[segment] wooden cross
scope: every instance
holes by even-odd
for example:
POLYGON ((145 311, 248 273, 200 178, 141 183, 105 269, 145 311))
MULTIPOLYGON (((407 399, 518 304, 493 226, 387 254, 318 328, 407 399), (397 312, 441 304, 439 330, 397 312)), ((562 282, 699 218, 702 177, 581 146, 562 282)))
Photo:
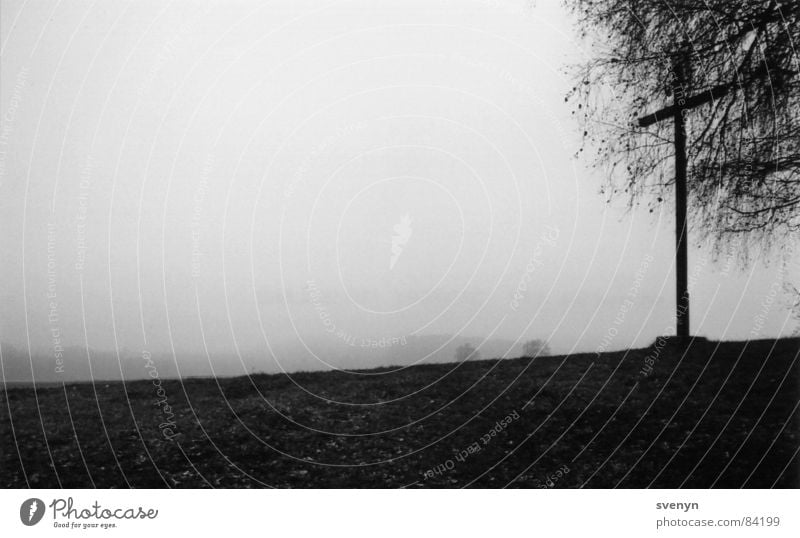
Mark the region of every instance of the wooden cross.
POLYGON ((732 84, 719 85, 688 98, 686 89, 690 68, 688 48, 684 46, 672 57, 673 79, 673 104, 646 116, 639 118, 638 123, 640 127, 647 127, 656 123, 670 119, 674 119, 675 171, 675 183, 676 249, 676 331, 678 339, 689 339, 690 333, 689 300, 687 270, 688 261, 687 248, 687 171, 685 114, 692 109, 722 97, 730 91, 732 84))

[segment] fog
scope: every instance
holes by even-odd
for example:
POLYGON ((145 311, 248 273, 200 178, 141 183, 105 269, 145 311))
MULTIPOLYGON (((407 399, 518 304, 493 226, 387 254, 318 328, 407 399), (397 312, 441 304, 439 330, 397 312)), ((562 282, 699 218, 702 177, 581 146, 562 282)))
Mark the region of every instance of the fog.
MULTIPOLYGON (((604 177, 581 146, 582 133, 565 95, 573 85, 567 69, 584 55, 570 19, 557 2, 494 1, 356 2, 37 2, 3 1, 0 31, 2 35, 0 161, 2 233, 0 336, 4 378, 50 380, 146 376, 142 353, 153 355, 163 376, 375 367, 452 359, 456 346, 473 342, 482 357, 518 356, 526 339, 545 339, 554 353, 591 352, 649 345, 658 335, 674 333, 674 224, 670 203, 628 210, 623 198, 609 203, 598 193, 604 177)), ((748 339, 792 334, 798 331, 782 286, 800 275, 799 260, 756 260, 746 268, 736 264, 737 249, 715 255, 690 234, 690 273, 693 333, 715 339, 748 339)))

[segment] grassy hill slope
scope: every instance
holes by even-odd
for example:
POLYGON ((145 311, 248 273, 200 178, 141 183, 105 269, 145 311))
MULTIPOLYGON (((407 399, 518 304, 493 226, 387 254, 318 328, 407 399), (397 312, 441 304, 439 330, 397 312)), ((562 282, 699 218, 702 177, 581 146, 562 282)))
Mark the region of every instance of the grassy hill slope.
POLYGON ((328 372, 215 379, 164 380, 159 387, 150 382, 78 384, 36 389, 16 387, 0 394, 0 485, 7 487, 370 487, 792 487, 800 486, 799 339, 727 343, 697 342, 685 353, 671 346, 563 357, 423 365, 394 370, 387 368, 354 373, 328 372), (646 376, 641 369, 652 362, 652 371, 646 376))

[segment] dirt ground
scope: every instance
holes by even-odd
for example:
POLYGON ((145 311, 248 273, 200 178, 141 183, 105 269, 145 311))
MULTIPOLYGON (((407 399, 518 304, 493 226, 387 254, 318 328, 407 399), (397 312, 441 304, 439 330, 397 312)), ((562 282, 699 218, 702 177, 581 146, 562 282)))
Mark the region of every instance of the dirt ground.
POLYGON ((216 379, 163 380, 159 388, 150 381, 71 384, 44 388, 16 388, 0 393, 1 486, 6 487, 392 487, 524 487, 528 488, 693 487, 800 487, 799 339, 728 343, 698 342, 685 351, 671 345, 611 353, 480 361, 351 372, 323 372, 216 379))

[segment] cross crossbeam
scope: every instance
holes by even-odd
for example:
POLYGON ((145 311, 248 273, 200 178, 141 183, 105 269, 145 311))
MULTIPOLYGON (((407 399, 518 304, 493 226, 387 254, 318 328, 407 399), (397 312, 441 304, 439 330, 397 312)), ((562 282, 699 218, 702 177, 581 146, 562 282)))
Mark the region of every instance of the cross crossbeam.
POLYGON ((683 106, 679 107, 674 104, 638 119, 638 125, 641 127, 647 127, 664 120, 670 119, 674 117, 679 113, 680 108, 687 109, 692 109, 712 101, 720 99, 730 92, 732 84, 721 84, 684 100, 683 106))

